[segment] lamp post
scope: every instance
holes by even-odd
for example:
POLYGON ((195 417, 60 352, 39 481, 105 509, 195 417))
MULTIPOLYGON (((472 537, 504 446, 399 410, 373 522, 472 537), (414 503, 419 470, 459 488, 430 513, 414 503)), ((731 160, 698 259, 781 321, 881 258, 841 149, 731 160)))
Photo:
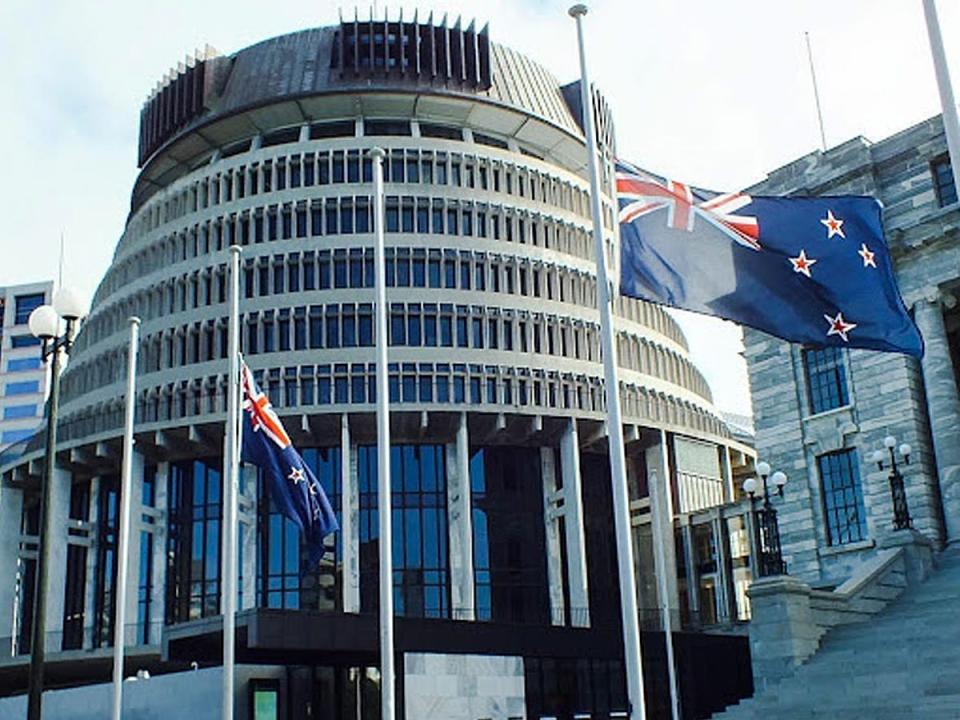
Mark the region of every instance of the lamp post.
POLYGON ((753 514, 757 537, 756 543, 759 554, 758 572, 760 577, 765 577, 786 574, 786 566, 782 558, 782 554, 777 516, 777 511, 771 503, 767 477, 781 498, 783 494, 783 488, 787 481, 787 476, 781 470, 771 474, 770 464, 761 461, 756 467, 761 480, 761 490, 763 497, 762 508, 755 508, 755 495, 758 489, 758 484, 756 478, 748 478, 743 484, 743 489, 750 496, 751 510, 753 514))
POLYGON ((51 500, 55 464, 56 436, 60 380, 60 353, 70 354, 75 330, 86 310, 86 304, 82 297, 71 289, 61 287, 54 295, 53 306, 43 305, 32 311, 28 322, 31 333, 42 341, 42 360, 50 362, 50 391, 48 408, 44 468, 40 502, 41 521, 39 530, 31 641, 31 659, 28 682, 28 720, 40 720, 41 716, 46 630, 46 601, 49 588, 49 533, 52 523, 53 504, 51 500), (60 336, 60 318, 65 321, 65 332, 60 336))
MULTIPOLYGON (((889 464, 890 472, 888 477, 892 500, 894 516, 894 530, 901 530, 911 528, 913 523, 908 508, 903 475, 899 471, 895 449, 897 445, 897 440, 893 435, 889 435, 884 438, 884 445, 889 454, 889 464)), ((909 464, 909 456, 911 452, 911 445, 904 443, 899 445, 898 449, 904 464, 909 464)), ((878 449, 874 453, 872 458, 880 470, 884 470, 884 451, 878 449)))

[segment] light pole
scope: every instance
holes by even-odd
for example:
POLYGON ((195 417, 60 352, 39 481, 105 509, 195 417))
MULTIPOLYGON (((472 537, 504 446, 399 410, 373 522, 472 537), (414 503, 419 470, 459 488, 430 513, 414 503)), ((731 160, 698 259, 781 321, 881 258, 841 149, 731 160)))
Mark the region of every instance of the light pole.
MULTIPOLYGON (((908 508, 903 476, 899 471, 895 449, 897 445, 897 440, 893 435, 889 435, 884 438, 884 445, 889 454, 889 461, 890 473, 888 477, 892 499, 894 518, 894 530, 900 530, 912 528, 912 520, 908 508)), ((898 449, 904 464, 909 464, 909 456, 911 452, 911 446, 903 442, 898 449)), ((878 449, 874 453, 872 458, 880 470, 884 470, 884 451, 878 449)))
POLYGON ((756 545, 759 554, 758 571, 760 577, 765 577, 786 574, 786 566, 782 558, 782 554, 777 516, 777 511, 771 504, 767 478, 776 489, 778 496, 783 497, 783 488, 787 481, 787 476, 781 471, 777 471, 770 475, 771 469, 769 463, 761 462, 755 467, 761 479, 761 490, 763 497, 763 506, 757 510, 755 506, 755 495, 758 489, 758 484, 756 478, 748 478, 743 484, 743 489, 750 496, 751 510, 754 516, 757 539, 756 545))
POLYGON ((40 502, 41 521, 39 529, 31 641, 31 659, 28 682, 28 707, 27 720, 40 720, 41 716, 46 632, 46 602, 48 590, 49 552, 48 536, 52 523, 53 504, 51 500, 56 448, 56 428, 59 400, 60 372, 60 353, 69 354, 76 327, 86 311, 86 303, 80 295, 70 289, 62 287, 54 295, 53 306, 43 305, 32 311, 28 322, 31 333, 42 341, 42 361, 50 360, 50 391, 48 408, 44 468, 40 502), (61 317, 65 322, 65 331, 61 337, 59 330, 61 317))

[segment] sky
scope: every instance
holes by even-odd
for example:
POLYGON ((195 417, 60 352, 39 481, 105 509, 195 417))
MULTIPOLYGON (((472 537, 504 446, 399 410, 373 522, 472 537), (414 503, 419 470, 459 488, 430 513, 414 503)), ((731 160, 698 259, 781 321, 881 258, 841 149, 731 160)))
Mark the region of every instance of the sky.
MULTIPOLYGON (((768 172, 821 147, 803 32, 810 32, 828 147, 859 135, 877 141, 941 111, 920 0, 595 0, 584 22, 590 74, 613 108, 620 156, 656 172, 711 189, 737 190, 761 180, 768 172)), ((325 2, 228 0, 102 1, 6 0, 0 4, 0 67, 4 67, 0 107, 0 286, 57 277, 61 235, 65 246, 64 281, 90 296, 108 266, 127 215, 136 166, 139 113, 146 95, 170 68, 207 43, 226 55, 267 37, 336 22, 340 8, 352 16, 354 6, 325 2)), ((519 50, 546 66, 562 84, 579 78, 574 24, 567 14, 569 3, 543 0, 489 0, 483 3, 403 4, 405 17, 415 9, 489 21, 492 40, 519 50)), ((678 312, 694 361, 708 378, 718 409, 749 414, 749 394, 739 329, 729 322, 678 312)), ((937 1, 951 74, 960 83, 960 1, 937 1)), ((389 5, 391 18, 400 10, 398 3, 389 5)))

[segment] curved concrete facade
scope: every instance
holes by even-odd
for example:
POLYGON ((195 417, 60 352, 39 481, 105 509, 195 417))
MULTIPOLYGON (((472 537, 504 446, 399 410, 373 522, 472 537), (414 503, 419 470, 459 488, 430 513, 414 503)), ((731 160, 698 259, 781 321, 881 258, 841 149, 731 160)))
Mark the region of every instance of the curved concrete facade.
MULTIPOLYGON (((370 501, 364 488, 374 431, 372 186, 367 151, 386 149, 386 222, 393 441, 401 448, 423 447, 408 464, 424 477, 427 453, 439 479, 418 489, 418 502, 441 507, 439 601, 424 579, 407 602, 406 616, 440 621, 498 621, 497 603, 496 558, 482 560, 476 520, 495 477, 531 484, 539 590, 517 594, 526 621, 557 628, 552 651, 568 646, 616 664, 616 609, 596 610, 617 595, 604 565, 612 557, 602 377, 584 145, 575 109, 576 86, 561 87, 546 70, 507 48, 482 42, 486 34, 410 23, 367 37, 356 23, 269 39, 226 58, 207 53, 193 103, 163 132, 145 129, 130 216, 63 376, 58 461, 65 547, 78 528, 89 535, 85 601, 60 599, 49 624, 67 634, 67 605, 85 629, 78 648, 96 648, 108 642, 109 608, 95 599, 105 586, 103 527, 113 521, 103 499, 119 471, 128 316, 142 317, 137 394, 137 473, 150 488, 133 510, 142 512, 143 563, 127 617, 139 617, 136 644, 144 659, 163 641, 158 670, 203 654, 204 619, 217 615, 217 589, 203 589, 195 606, 170 574, 196 572, 197 546, 181 568, 176 496, 219 463, 225 413, 227 247, 242 246, 241 331, 244 355, 300 448, 316 449, 343 520, 326 572, 307 594, 307 580, 293 581, 294 602, 266 586, 270 509, 253 473, 245 473, 242 507, 244 613, 264 608, 325 610, 364 618, 370 501), (426 72, 439 51, 406 51, 396 38, 457 36, 464 64, 426 72), (383 57, 386 69, 345 67, 341 34, 348 33, 370 58, 383 57), (90 483, 85 512, 74 515, 77 483, 90 483), (529 610, 542 601, 543 616, 529 610)), ((714 410, 708 385, 690 359, 681 329, 661 308, 621 297, 616 306, 621 384, 636 517, 648 512, 646 469, 673 473, 684 513, 732 499, 731 456, 744 453, 714 410)), ((511 633, 490 640, 482 651, 467 642, 445 648, 483 670, 490 645, 503 655, 509 707, 516 705, 516 657, 547 652, 511 633)), ((407 647, 407 717, 427 717, 429 683, 415 675, 441 647, 428 638, 407 647)), ((13 513, 28 507, 40 457, 35 448, 3 469, 7 485, 22 494, 13 513)), ((613 155, 613 127, 603 102, 598 124, 607 171, 613 155)), ((618 257, 614 205, 609 194, 603 199, 611 263, 618 257)), ((162 86, 144 108, 144 123, 167 113, 162 86)), ((218 497, 207 495, 189 507, 218 511, 218 497)), ((482 698, 468 712, 482 716, 491 709, 482 698)), ((182 69, 166 79, 171 88, 190 71, 182 69)), ((1 597, 14 603, 24 594, 15 587, 1 597)), ((70 578, 69 556, 53 561, 70 578)), ((247 663, 276 662, 254 652, 247 663)))

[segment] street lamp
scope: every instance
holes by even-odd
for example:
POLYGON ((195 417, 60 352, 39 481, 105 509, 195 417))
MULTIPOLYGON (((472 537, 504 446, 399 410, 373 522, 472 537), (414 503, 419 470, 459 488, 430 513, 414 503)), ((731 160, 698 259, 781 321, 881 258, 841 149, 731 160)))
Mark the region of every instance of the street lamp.
MULTIPOLYGON (((892 499, 894 515, 894 530, 909 529, 912 525, 912 520, 908 508, 903 476, 899 471, 895 449, 897 445, 897 440, 893 435, 889 435, 884 438, 884 445, 889 454, 889 461, 890 473, 888 477, 892 499)), ((907 443, 901 443, 898 449, 904 464, 909 464, 909 456, 911 452, 911 446, 907 443)), ((884 451, 878 449, 874 453, 872 458, 880 470, 884 470, 884 451)))
POLYGON ((69 354, 72 347, 75 330, 86 311, 86 302, 76 291, 62 287, 54 294, 53 305, 41 305, 31 313, 28 322, 31 333, 42 341, 41 355, 44 362, 50 361, 50 391, 48 408, 43 481, 40 501, 41 522, 39 530, 31 641, 31 659, 28 683, 28 720, 40 720, 42 700, 46 626, 46 603, 48 586, 49 552, 48 536, 52 523, 53 504, 51 500, 55 462, 57 417, 58 413, 60 378, 60 353, 69 354), (60 336, 60 318, 65 321, 65 332, 60 336))
POLYGON ((757 478, 748 478, 743 484, 743 490, 748 493, 754 518, 757 548, 759 555, 758 569, 760 577, 786 574, 786 566, 782 558, 782 554, 777 516, 777 511, 772 505, 770 499, 771 489, 768 485, 768 476, 779 497, 783 497, 783 488, 787 481, 787 476, 781 470, 771 474, 771 466, 765 462, 759 462, 756 468, 761 479, 760 487, 763 497, 763 505, 758 510, 755 506, 755 496, 758 490, 757 478))

